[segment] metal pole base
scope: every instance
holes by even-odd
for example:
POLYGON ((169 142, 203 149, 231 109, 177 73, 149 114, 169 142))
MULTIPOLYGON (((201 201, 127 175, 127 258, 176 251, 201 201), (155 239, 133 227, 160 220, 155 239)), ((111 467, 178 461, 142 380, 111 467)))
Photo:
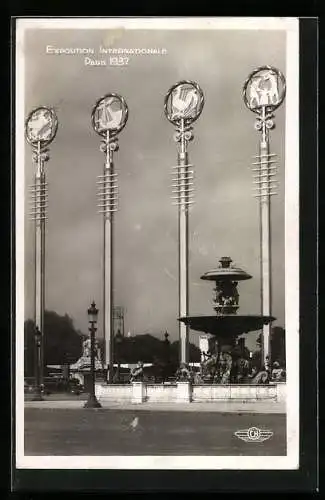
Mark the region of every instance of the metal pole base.
POLYGON ((95 395, 92 395, 90 394, 85 404, 84 403, 84 408, 101 408, 102 406, 97 399, 95 395))
POLYGON ((114 383, 114 376, 113 372, 112 372, 109 370, 107 370, 106 375, 106 382, 109 386, 110 385, 114 383))

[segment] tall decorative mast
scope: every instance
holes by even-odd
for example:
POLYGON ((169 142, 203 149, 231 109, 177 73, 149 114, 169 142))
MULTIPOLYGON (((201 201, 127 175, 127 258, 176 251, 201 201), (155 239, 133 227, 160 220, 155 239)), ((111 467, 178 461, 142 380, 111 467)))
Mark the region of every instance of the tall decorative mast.
MULTIPOLYGON (((193 176, 194 174, 193 165, 189 163, 187 150, 189 141, 193 140, 192 124, 201 114, 204 104, 204 97, 203 92, 197 83, 191 81, 183 80, 172 86, 169 90, 165 98, 164 106, 166 117, 176 128, 174 139, 178 146, 178 157, 177 165, 173 167, 173 194, 174 204, 178 206, 178 237, 179 255, 178 259, 179 277, 179 317, 183 317, 188 315, 189 294, 188 289, 188 229, 189 208, 193 201, 193 176)), ((180 350, 180 363, 188 363, 189 359, 189 327, 180 321, 179 326, 180 350)))
MULTIPOLYGON (((259 198, 260 227, 261 299, 261 312, 263 316, 271 316, 272 312, 271 236, 271 196, 276 194, 277 183, 275 179, 277 169, 275 155, 270 152, 270 144, 269 131, 275 127, 274 119, 274 112, 282 103, 285 97, 286 83, 283 74, 276 68, 269 66, 263 66, 254 70, 245 81, 243 89, 243 97, 246 107, 257 114, 255 128, 261 135, 259 146, 259 154, 255 156, 256 160, 253 164, 255 191, 255 197, 259 198)), ((270 360, 270 341, 272 324, 263 325, 262 340, 262 357, 265 367, 268 368, 270 360)))
POLYGON ((92 125, 96 133, 102 137, 100 149, 105 155, 105 161, 102 175, 98 176, 98 201, 99 213, 103 214, 103 309, 104 313, 103 324, 105 368, 107 368, 107 379, 110 384, 113 380, 113 303, 113 232, 114 214, 117 210, 118 194, 117 174, 114 169, 113 153, 118 150, 118 134, 124 127, 128 118, 128 108, 124 98, 117 94, 113 93, 109 93, 97 101, 92 112, 92 125))
POLYGON ((57 117, 53 109, 45 106, 40 106, 30 112, 25 123, 25 135, 27 142, 32 146, 32 159, 36 166, 36 172, 34 178, 34 184, 30 186, 31 192, 31 210, 30 214, 31 218, 35 223, 35 269, 34 273, 35 285, 35 309, 34 313, 35 325, 41 333, 41 341, 38 347, 37 358, 38 366, 40 370, 40 383, 43 383, 44 353, 44 322, 45 300, 45 223, 47 219, 47 212, 48 190, 44 165, 49 159, 49 151, 48 146, 56 136, 58 125, 57 117))

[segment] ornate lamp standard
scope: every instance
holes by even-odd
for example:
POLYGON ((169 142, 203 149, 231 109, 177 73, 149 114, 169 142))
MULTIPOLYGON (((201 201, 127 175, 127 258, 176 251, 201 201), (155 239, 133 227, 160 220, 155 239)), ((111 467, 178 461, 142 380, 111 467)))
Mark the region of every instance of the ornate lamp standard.
POLYGON ((117 135, 124 127, 128 118, 128 108, 124 98, 119 95, 114 93, 110 93, 99 99, 96 103, 93 109, 91 118, 93 127, 96 133, 102 137, 100 149, 105 155, 105 162, 102 176, 98 176, 98 201, 99 213, 103 213, 103 305, 104 313, 103 326, 105 367, 107 371, 108 382, 112 384, 113 378, 113 294, 113 232, 114 214, 117 210, 118 193, 117 174, 114 170, 113 153, 118 150, 118 140, 117 135))
POLYGON ((120 381, 120 369, 121 355, 120 348, 123 341, 123 337, 120 330, 118 330, 115 336, 116 357, 117 366, 116 379, 116 383, 119 383, 120 381))
POLYGON ((35 318, 35 324, 41 333, 42 339, 40 346, 40 383, 43 383, 43 377, 44 355, 43 348, 45 297, 45 222, 47 219, 47 186, 44 166, 45 162, 49 160, 49 151, 47 147, 53 140, 56 136, 58 125, 57 117, 53 109, 43 106, 33 109, 28 116, 25 123, 25 133, 26 141, 32 146, 32 157, 33 161, 36 165, 36 172, 33 185, 31 187, 31 200, 32 206, 30 215, 35 224, 35 310, 34 314, 35 318))
POLYGON ((170 371, 171 367, 170 350, 170 346, 169 335, 167 331, 164 334, 164 361, 164 381, 168 380, 168 378, 171 374, 170 371))
MULTIPOLYGON (((189 301, 188 284, 188 231, 189 207, 194 202, 192 198, 193 194, 193 180, 194 170, 192 169, 193 165, 189 163, 187 149, 189 141, 193 140, 192 124, 200 115, 202 111, 204 103, 204 97, 203 92, 197 83, 187 80, 183 80, 172 86, 165 97, 164 108, 167 119, 177 128, 173 138, 178 145, 178 158, 177 165, 173 167, 173 194, 174 204, 178 206, 178 236, 179 250, 178 255, 179 281, 179 317, 183 317, 188 315, 188 305, 189 301)), ((187 325, 180 321, 179 326, 180 348, 180 363, 188 363, 189 358, 188 345, 189 329, 187 325)))
MULTIPOLYGON (((253 164, 255 191, 255 197, 259 198, 260 238, 261 309, 262 316, 272 316, 272 286, 271 263, 271 196, 276 194, 277 183, 274 178, 277 170, 275 157, 278 155, 270 153, 270 144, 269 133, 275 126, 274 119, 274 112, 282 103, 285 97, 286 83, 283 74, 276 68, 269 66, 263 66, 254 70, 245 81, 243 89, 243 99, 247 108, 257 114, 255 125, 255 129, 261 133, 261 137, 259 145, 259 154, 255 156, 256 160, 253 164)), ((272 326, 271 322, 263 326, 262 337, 262 358, 266 371, 269 367, 270 353, 270 339, 272 326)))
POLYGON ((95 393, 95 333, 97 329, 96 324, 97 324, 98 310, 94 301, 93 301, 88 311, 90 338, 91 343, 90 347, 91 365, 90 369, 91 373, 90 388, 88 398, 84 406, 86 408, 99 408, 102 406, 97 399, 95 393))
POLYGON ((42 338, 42 334, 36 325, 34 333, 35 347, 35 366, 34 370, 35 376, 35 381, 34 394, 33 401, 41 401, 43 400, 41 388, 41 352, 42 338))

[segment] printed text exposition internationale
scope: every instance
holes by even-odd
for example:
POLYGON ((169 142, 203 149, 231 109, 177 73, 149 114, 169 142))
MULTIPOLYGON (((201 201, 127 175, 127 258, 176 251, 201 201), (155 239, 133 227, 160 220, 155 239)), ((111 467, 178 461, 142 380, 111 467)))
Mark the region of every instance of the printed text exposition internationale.
POLYGON ((94 48, 67 47, 55 47, 51 45, 46 45, 46 53, 52 55, 94 55, 96 52, 100 54, 112 54, 119 55, 123 54, 128 55, 167 55, 167 49, 163 48, 113 48, 109 47, 107 48, 100 46, 97 52, 94 48))

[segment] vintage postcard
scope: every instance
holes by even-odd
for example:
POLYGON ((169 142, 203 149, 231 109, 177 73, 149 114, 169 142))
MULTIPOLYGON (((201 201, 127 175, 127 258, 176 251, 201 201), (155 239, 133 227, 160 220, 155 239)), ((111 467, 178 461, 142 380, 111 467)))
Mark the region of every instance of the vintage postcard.
POLYGON ((294 18, 18 18, 15 23, 16 223, 16 407, 15 464, 18 469, 284 469, 299 468, 299 214, 299 21, 294 18))

